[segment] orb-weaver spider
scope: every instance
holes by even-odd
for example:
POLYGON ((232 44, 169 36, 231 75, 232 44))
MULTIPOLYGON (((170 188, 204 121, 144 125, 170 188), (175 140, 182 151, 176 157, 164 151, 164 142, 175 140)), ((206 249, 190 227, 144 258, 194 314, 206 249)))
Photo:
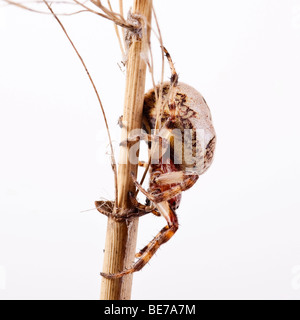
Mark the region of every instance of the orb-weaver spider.
POLYGON ((140 161, 139 165, 149 167, 150 179, 149 189, 145 190, 132 173, 132 178, 138 190, 146 196, 146 205, 139 204, 134 194, 128 194, 134 207, 121 215, 113 214, 114 202, 108 202, 96 201, 96 207, 101 213, 119 220, 129 219, 152 212, 156 215, 161 215, 167 220, 167 225, 136 255, 138 259, 131 268, 115 274, 100 273, 105 277, 110 279, 119 278, 125 275, 141 270, 153 256, 160 246, 166 242, 174 235, 178 228, 178 220, 175 211, 179 206, 182 192, 192 187, 200 175, 208 169, 212 162, 215 146, 216 138, 209 109, 203 96, 189 85, 178 82, 178 77, 169 53, 164 49, 167 58, 172 72, 171 81, 162 84, 161 93, 161 99, 156 99, 160 87, 158 86, 145 94, 143 112, 143 126, 144 130, 141 134, 130 137, 125 143, 134 143, 138 140, 144 140, 148 142, 150 152, 149 165, 140 161))

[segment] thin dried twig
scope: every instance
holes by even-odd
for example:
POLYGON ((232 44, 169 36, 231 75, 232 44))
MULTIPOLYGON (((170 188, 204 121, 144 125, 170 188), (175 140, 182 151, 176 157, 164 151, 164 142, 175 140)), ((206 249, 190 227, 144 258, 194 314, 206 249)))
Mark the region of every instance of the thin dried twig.
MULTIPOLYGON (((161 46, 162 62, 161 77, 159 94, 159 98, 158 105, 160 105, 162 97, 163 82, 164 76, 164 48, 161 31, 159 25, 156 13, 154 9, 154 8, 152 9, 156 24, 159 36, 160 46, 161 46)), ((160 125, 161 114, 163 110, 163 106, 162 105, 159 113, 157 113, 156 122, 155 128, 158 129, 160 125)))
MULTIPOLYGON (((119 44, 122 54, 122 57, 125 57, 125 53, 123 43, 120 36, 118 27, 115 23, 114 26, 114 27, 116 34, 119 44)), ((110 10, 113 11, 110 1, 111 0, 107 0, 110 10)))
MULTIPOLYGON (((136 28, 133 26, 124 19, 119 13, 113 12, 105 7, 106 6, 103 6, 100 0, 91 0, 91 4, 92 3, 99 8, 105 13, 103 14, 97 13, 101 16, 107 19, 112 21, 116 24, 124 28, 126 28, 133 31, 136 28)), ((83 4, 76 0, 72 0, 82 6, 84 6, 83 4)))
MULTIPOLYGON (((73 5, 77 5, 82 7, 84 9, 75 12, 69 13, 56 13, 55 12, 56 16, 61 15, 72 15, 83 12, 89 12, 95 14, 113 22, 117 25, 128 29, 133 31, 136 27, 127 22, 121 14, 114 12, 103 6, 100 0, 90 0, 90 2, 98 7, 103 13, 94 10, 87 6, 85 1, 82 2, 77 0, 73 0, 73 4, 73 5)), ((21 8, 32 12, 44 14, 50 14, 52 13, 45 12, 40 10, 34 9, 25 4, 11 0, 2 0, 8 4, 14 5, 21 8)), ((55 1, 51 4, 66 4, 70 5, 71 3, 67 1, 55 1)), ((43 0, 32 1, 32 2, 38 4, 43 2, 43 0)), ((28 3, 30 2, 25 2, 28 3)))
MULTIPOLYGON (((161 79, 159 86, 159 93, 157 98, 157 92, 155 84, 154 85, 155 95, 157 103, 156 104, 157 106, 161 106, 159 112, 157 112, 156 119, 155 129, 158 130, 160 126, 160 121, 163 110, 165 106, 165 103, 163 106, 162 101, 162 91, 163 87, 164 71, 164 49, 161 31, 159 25, 157 17, 153 6, 152 9, 155 20, 156 26, 158 31, 158 35, 156 35, 160 43, 162 58, 161 79)), ((151 161, 151 152, 150 150, 150 155, 142 177, 140 181, 141 186, 143 184, 149 169, 151 161)), ((151 46, 149 45, 150 50, 150 54, 152 61, 153 61, 151 46)), ((153 62, 152 63, 152 78, 153 76, 153 62)), ((139 190, 137 190, 138 194, 139 190)), ((153 27, 152 30, 153 32, 153 27)), ((166 101, 168 100, 167 98, 166 101)))
POLYGON ((121 17, 125 18, 124 17, 123 6, 123 0, 119 0, 119 9, 121 17))
MULTIPOLYGON (((51 12, 47 12, 31 8, 22 3, 18 2, 15 2, 11 0, 2 0, 7 3, 5 4, 8 5, 13 5, 22 9, 32 12, 42 14, 51 15, 51 12)), ((81 13, 86 12, 93 13, 97 13, 90 10, 86 9, 83 10, 79 10, 74 12, 68 13, 56 13, 57 16, 70 16, 81 13)), ((74 3, 70 3, 61 1, 57 2, 54 3, 56 4, 63 4, 74 5, 74 3)), ((34 3, 43 3, 43 0, 41 1, 31 1, 34 3)), ((29 2, 24 2, 27 3, 31 3, 29 2)))
MULTIPOLYGON (((124 15, 123 4, 123 0, 119 0, 119 9, 121 17, 124 19, 124 15)), ((124 42, 125 37, 125 33, 124 28, 121 28, 122 34, 122 38, 124 42)))
MULTIPOLYGON (((51 2, 51 6, 54 4, 59 4, 76 5, 81 6, 84 10, 79 10, 75 12, 69 13, 61 13, 55 12, 56 16, 69 16, 83 12, 87 12, 95 14, 113 22, 118 26, 122 27, 123 39, 124 39, 124 28, 134 32, 136 26, 133 25, 124 18, 123 14, 115 12, 103 6, 100 0, 91 0, 82 2, 78 0, 72 0, 73 2, 66 1, 62 0, 60 1, 55 1, 51 2), (86 5, 87 1, 98 7, 103 13, 96 11, 92 9, 86 5)), ((33 12, 43 14, 50 14, 52 13, 45 12, 40 10, 34 9, 25 4, 32 3, 38 4, 43 3, 43 0, 29 1, 25 1, 24 3, 20 2, 16 2, 12 0, 2 0, 8 4, 14 5, 23 9, 33 12)), ((123 13, 123 4, 122 0, 119 0, 120 9, 123 13)))
POLYGON ((73 48, 81 62, 85 70, 92 85, 98 100, 103 116, 108 136, 111 152, 111 163, 114 174, 115 184, 116 200, 117 198, 118 193, 117 178, 117 173, 115 157, 110 132, 107 120, 103 105, 99 94, 94 82, 91 76, 83 59, 79 53, 76 47, 71 39, 68 34, 62 23, 55 13, 46 0, 43 0, 47 7, 59 24, 66 36, 73 48))
MULTIPOLYGON (((51 6, 58 4, 62 4, 67 5, 76 6, 76 4, 70 1, 60 0, 55 0, 51 1, 51 6)), ((44 4, 43 0, 33 0, 29 1, 27 0, 21 3, 23 3, 30 4, 28 3, 40 4, 44 5, 44 4)), ((91 0, 85 0, 87 1, 83 1, 83 3, 85 3, 91 0)))

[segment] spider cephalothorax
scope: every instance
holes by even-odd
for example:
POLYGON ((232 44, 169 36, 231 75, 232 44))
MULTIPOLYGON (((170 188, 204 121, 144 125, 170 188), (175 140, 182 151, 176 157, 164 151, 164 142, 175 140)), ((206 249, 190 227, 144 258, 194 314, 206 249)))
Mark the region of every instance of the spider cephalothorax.
MULTIPOLYGON (((150 182, 148 190, 144 189, 132 173, 132 177, 138 190, 147 197, 146 205, 139 204, 134 195, 129 194, 134 207, 132 212, 127 213, 128 219, 134 216, 140 216, 146 213, 152 212, 156 215, 161 215, 166 219, 167 224, 148 245, 135 256, 139 258, 130 269, 124 270, 116 274, 110 274, 100 273, 106 278, 118 278, 139 270, 148 262, 160 246, 171 238, 178 229, 178 221, 175 211, 179 205, 182 192, 192 187, 198 179, 209 167, 212 163, 216 139, 210 111, 205 100, 200 93, 190 86, 183 83, 178 83, 178 77, 170 56, 165 50, 172 72, 171 81, 156 87, 145 94, 143 113, 143 133, 128 139, 131 143, 139 139, 147 140, 150 152, 149 164, 140 163, 143 167, 149 168, 150 182)), ((108 214, 105 210, 97 208, 101 213, 108 214)))

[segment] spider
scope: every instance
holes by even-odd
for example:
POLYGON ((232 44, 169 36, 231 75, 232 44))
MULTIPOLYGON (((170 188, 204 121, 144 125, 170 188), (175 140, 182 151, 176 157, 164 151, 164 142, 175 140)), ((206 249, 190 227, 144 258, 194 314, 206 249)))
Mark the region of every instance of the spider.
POLYGON ((155 100, 161 87, 158 86, 145 94, 143 112, 143 132, 137 136, 130 137, 126 143, 134 143, 138 140, 146 140, 150 151, 149 163, 138 162, 140 166, 149 168, 150 180, 149 189, 145 190, 137 180, 136 176, 132 173, 132 178, 137 189, 146 196, 146 204, 142 205, 137 200, 135 194, 130 193, 129 196, 133 205, 133 209, 128 210, 121 216, 113 213, 114 202, 96 202, 96 206, 99 211, 107 216, 111 216, 118 220, 129 219, 151 213, 164 216, 168 224, 141 250, 136 254, 137 260, 130 268, 114 274, 101 273, 101 275, 109 279, 119 278, 142 269, 152 257, 161 245, 167 242, 175 233, 178 229, 178 219, 175 211, 179 206, 182 192, 192 187, 198 179, 209 167, 212 163, 216 139, 215 132, 212 122, 210 111, 205 100, 200 93, 190 86, 178 81, 178 76, 168 50, 164 49, 171 71, 171 77, 170 82, 164 82, 161 89, 162 99, 155 100))

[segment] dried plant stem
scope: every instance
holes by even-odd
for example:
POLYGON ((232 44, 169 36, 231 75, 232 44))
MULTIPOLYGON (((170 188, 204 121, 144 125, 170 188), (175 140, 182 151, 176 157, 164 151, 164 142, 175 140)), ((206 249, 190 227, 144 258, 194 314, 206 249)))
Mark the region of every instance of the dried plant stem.
MULTIPOLYGON (((147 50, 150 37, 151 25, 152 0, 134 0, 132 11, 133 14, 139 14, 147 19, 145 29, 148 32, 143 32, 142 41, 134 38, 129 48, 127 65, 125 98, 123 120, 126 126, 123 130, 121 140, 126 140, 128 132, 134 129, 141 128, 142 114, 145 86, 145 78, 147 65, 141 54, 147 50)), ((115 273, 131 266, 135 258, 137 232, 138 228, 138 218, 132 221, 122 222, 117 222, 109 217, 108 221, 104 259, 103 272, 108 273, 115 273)), ((129 162, 129 149, 126 147, 121 147, 120 154, 120 164, 118 170, 118 206, 121 210, 128 209, 131 205, 128 196, 128 191, 134 191, 135 189, 131 176, 131 172, 137 173, 137 165, 134 165, 129 162)), ((128 275, 120 279, 102 279, 101 295, 101 299, 106 300, 127 300, 131 298, 132 275, 128 275)))
MULTIPOLYGON (((125 51, 124 51, 122 39, 121 39, 118 27, 115 23, 114 26, 115 31, 119 44, 122 55, 122 58, 125 57, 125 51)), ((110 0, 107 0, 110 10, 113 12, 112 6, 111 5, 110 0)), ((123 28, 122 29, 123 31, 123 28)), ((123 38, 124 40, 124 37, 123 38)))
MULTIPOLYGON (((124 13, 123 4, 123 0, 119 0, 119 9, 121 17, 125 18, 124 17, 124 13)), ((123 40, 125 39, 125 35, 124 28, 120 29, 122 30, 122 34, 123 40)))

